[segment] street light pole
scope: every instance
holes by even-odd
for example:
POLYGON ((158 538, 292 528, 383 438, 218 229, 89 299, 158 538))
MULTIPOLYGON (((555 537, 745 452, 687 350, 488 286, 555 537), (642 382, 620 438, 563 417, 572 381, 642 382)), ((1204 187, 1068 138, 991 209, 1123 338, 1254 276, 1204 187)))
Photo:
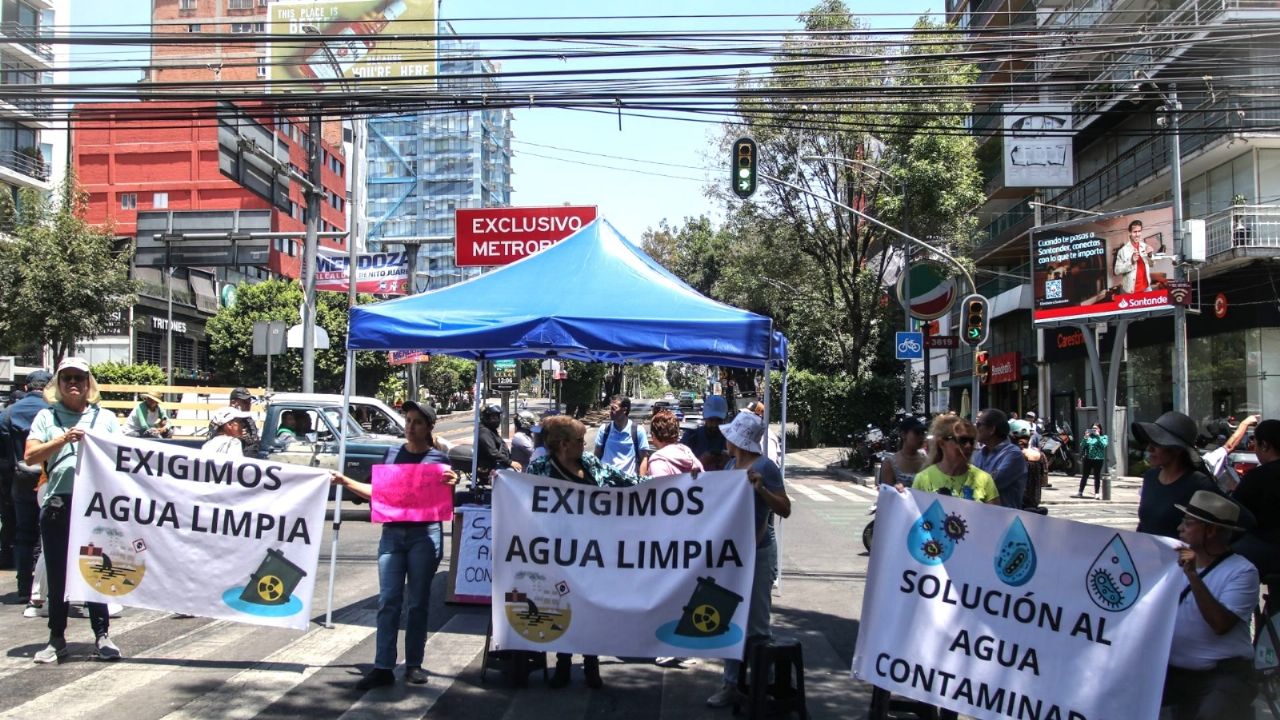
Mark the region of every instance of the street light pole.
MULTIPOLYGON (((312 110, 309 125, 309 172, 310 186, 307 193, 307 217, 304 250, 304 291, 305 297, 301 322, 303 329, 303 348, 302 393, 314 393, 316 302, 316 266, 318 251, 318 236, 320 220, 322 184, 321 145, 321 118, 318 106, 312 110)), ((355 241, 349 237, 348 242, 355 241)))
MULTIPOLYGON (((1181 106, 1178 101, 1176 83, 1170 83, 1170 93, 1165 99, 1168 110, 1171 129, 1171 169, 1174 251, 1175 256, 1174 275, 1175 281, 1185 281, 1183 216, 1180 138, 1180 114, 1181 106)), ((1186 307, 1181 304, 1174 304, 1174 342, 1172 364, 1173 387, 1172 392, 1174 409, 1189 416, 1189 373, 1187 351, 1187 322, 1186 307)))

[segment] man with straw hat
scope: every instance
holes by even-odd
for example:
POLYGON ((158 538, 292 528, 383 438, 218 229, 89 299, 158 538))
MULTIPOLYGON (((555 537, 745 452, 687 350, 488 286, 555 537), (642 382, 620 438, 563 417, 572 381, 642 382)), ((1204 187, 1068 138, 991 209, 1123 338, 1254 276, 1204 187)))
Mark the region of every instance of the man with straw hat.
POLYGON ((1259 595, 1259 573, 1252 563, 1229 549, 1233 533, 1243 531, 1240 505, 1210 490, 1198 490, 1186 505, 1175 506, 1185 514, 1177 530, 1184 545, 1178 549, 1178 562, 1186 577, 1177 609, 1162 706, 1172 707, 1175 720, 1186 718, 1252 718, 1251 704, 1257 689, 1253 680, 1253 650, 1250 638, 1250 617, 1259 595))
POLYGON ((140 401, 130 413, 125 426, 125 435, 132 437, 166 438, 172 436, 172 428, 167 426, 167 416, 160 405, 161 400, 158 394, 150 392, 140 394, 140 401))

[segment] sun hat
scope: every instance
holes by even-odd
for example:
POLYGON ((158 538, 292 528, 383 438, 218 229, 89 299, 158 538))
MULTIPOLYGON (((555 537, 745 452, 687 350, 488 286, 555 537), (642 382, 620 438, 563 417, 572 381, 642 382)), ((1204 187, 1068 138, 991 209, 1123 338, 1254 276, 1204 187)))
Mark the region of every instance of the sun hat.
POLYGON ((161 397, 157 393, 151 392, 140 393, 140 399, 144 400, 148 399, 158 403, 162 402, 161 397))
POLYGON ((1227 497, 1205 490, 1200 490, 1195 492, 1188 505, 1174 504, 1175 508, 1200 521, 1217 525, 1236 531, 1242 531, 1246 529, 1240 525, 1240 506, 1227 497))
POLYGON ((711 395, 704 400, 702 413, 703 419, 714 418, 723 420, 727 415, 728 408, 726 399, 722 396, 718 395, 711 395))
POLYGON ((764 427, 763 420, 752 413, 746 412, 739 412, 727 426, 721 427, 721 433, 729 443, 748 452, 759 453, 763 451, 760 442, 763 435, 764 427))
POLYGON ((76 369, 88 373, 90 372, 90 367, 88 363, 85 359, 78 357, 66 357, 58 364, 57 372, 59 373, 66 369, 76 369))
POLYGON ((415 410, 424 416, 428 422, 433 425, 437 423, 437 415, 434 409, 429 404, 412 401, 407 401, 402 404, 401 409, 402 413, 406 413, 410 410, 415 410))
POLYGON ((1142 422, 1131 423, 1131 430, 1140 443, 1169 447, 1177 447, 1186 450, 1193 465, 1199 462, 1199 456, 1195 448, 1195 441, 1199 433, 1195 421, 1188 416, 1177 411, 1170 411, 1161 415, 1154 423, 1142 422))
POLYGON ((223 407, 213 412, 210 417, 210 424, 215 430, 219 430, 228 423, 236 419, 246 419, 251 417, 250 413, 246 411, 241 411, 232 407, 223 407))

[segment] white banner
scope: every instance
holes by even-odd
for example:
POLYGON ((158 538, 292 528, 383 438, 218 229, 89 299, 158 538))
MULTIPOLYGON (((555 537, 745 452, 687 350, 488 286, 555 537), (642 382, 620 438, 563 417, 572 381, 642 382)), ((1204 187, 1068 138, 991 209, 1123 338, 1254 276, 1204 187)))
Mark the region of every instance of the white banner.
POLYGON ((327 470, 211 454, 163 442, 88 433, 80 446, 67 560, 67 595, 70 600, 119 603, 130 606, 304 630, 308 627, 329 482, 327 470))
POLYGON ((899 695, 934 704, 977 718, 1035 717, 1080 720, 1099 718, 1157 718, 1180 586, 1174 540, 1037 515, 913 490, 903 495, 886 486, 879 494, 874 539, 853 665, 853 676, 899 695))
POLYGON ((491 593, 492 558, 491 553, 491 511, 489 507, 475 506, 463 506, 457 509, 462 522, 459 537, 459 548, 455 573, 455 595, 489 597, 491 593))
POLYGON ((741 657, 754 567, 753 495, 744 471, 703 472, 695 483, 688 475, 659 478, 632 488, 595 487, 501 470, 493 492, 493 589, 492 614, 494 649, 519 649, 619 656, 741 657))

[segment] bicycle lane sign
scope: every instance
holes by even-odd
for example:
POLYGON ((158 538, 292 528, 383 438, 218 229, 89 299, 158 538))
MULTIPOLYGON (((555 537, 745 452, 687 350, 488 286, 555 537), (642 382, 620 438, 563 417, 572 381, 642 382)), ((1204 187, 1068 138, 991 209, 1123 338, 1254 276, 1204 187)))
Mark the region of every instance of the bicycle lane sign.
POLYGON ((923 332, 912 332, 900 331, 895 333, 895 351, 897 360, 916 360, 923 359, 924 346, 923 332))

